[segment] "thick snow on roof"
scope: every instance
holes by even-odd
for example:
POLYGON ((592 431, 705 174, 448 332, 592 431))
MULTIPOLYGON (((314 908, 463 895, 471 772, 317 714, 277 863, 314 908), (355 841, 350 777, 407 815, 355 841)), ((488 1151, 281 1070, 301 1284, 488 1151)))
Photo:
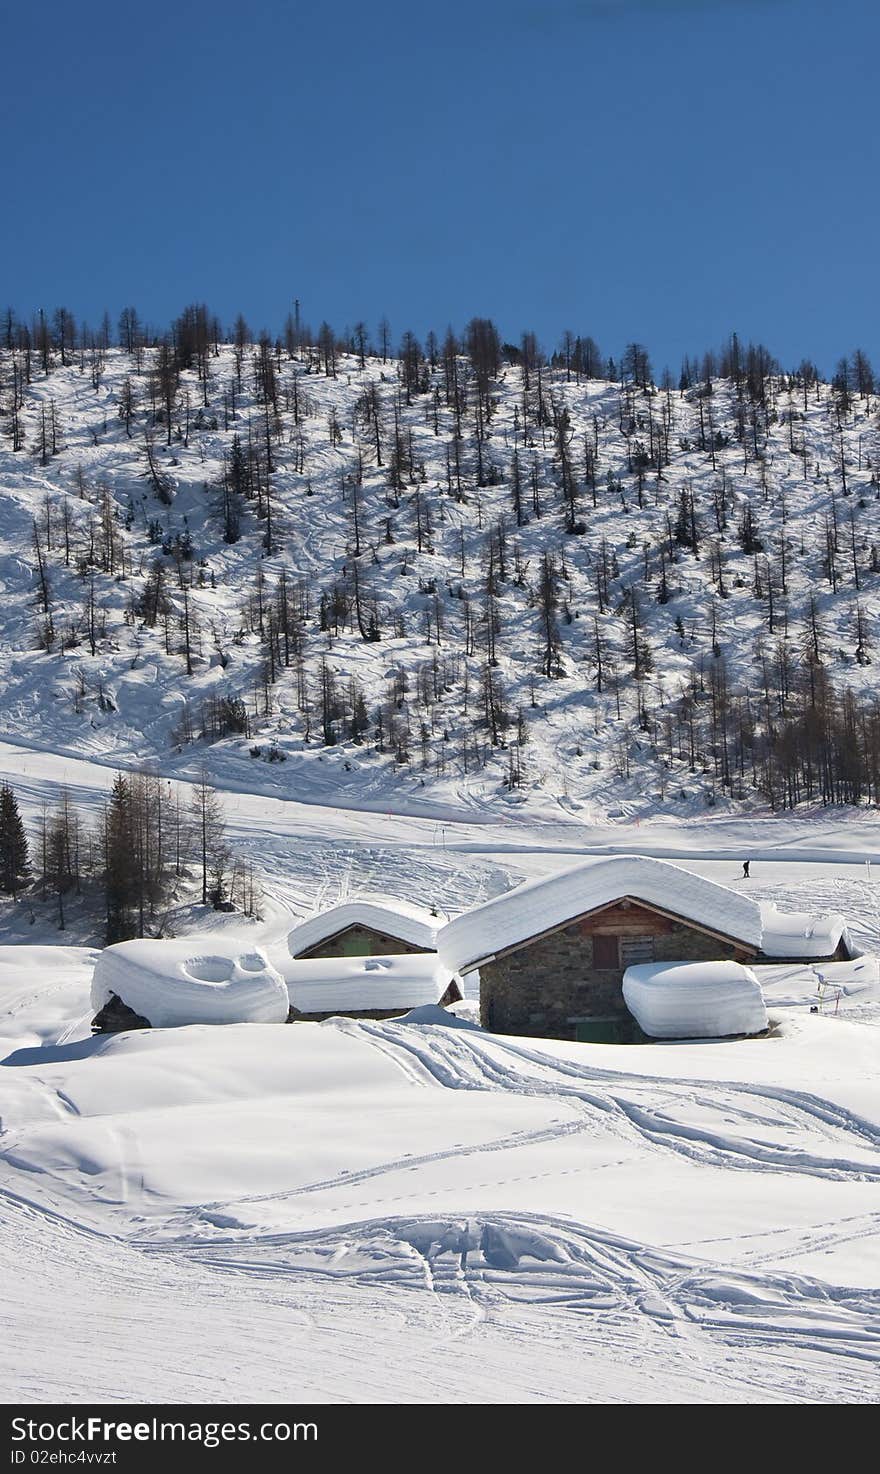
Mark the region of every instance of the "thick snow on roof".
POLYGON ((442 972, 435 953, 376 956, 292 959, 283 967, 290 1003, 303 1014, 401 1008, 403 1012, 423 1005, 436 1005, 450 983, 450 973, 442 972))
POLYGON ((377 899, 363 897, 343 902, 307 917, 288 934, 288 949, 291 957, 295 957, 344 930, 356 925, 370 928, 394 937, 411 945, 430 949, 434 948, 439 919, 408 901, 396 898, 377 899))
POLYGON ((454 971, 467 971, 499 952, 623 897, 642 900, 757 949, 761 942, 761 913, 752 899, 663 860, 628 855, 590 860, 560 874, 527 882, 446 924, 438 933, 438 952, 444 964, 454 971))
POLYGON ((91 1006, 97 1013, 115 993, 128 1007, 157 1027, 203 1023, 282 1022, 287 1019, 288 1001, 285 983, 261 950, 248 941, 221 935, 177 939, 128 941, 105 948, 96 962, 91 990, 91 1006))
POLYGON ((817 916, 803 912, 782 913, 778 911, 773 903, 760 903, 763 928, 762 950, 766 956, 802 959, 832 957, 842 939, 845 943, 848 951, 852 952, 845 919, 840 913, 833 913, 817 916))
POLYGON ((623 992, 626 1003, 644 1033, 653 1038, 711 1038, 755 1034, 767 1028, 767 1013, 760 984, 752 970, 732 961, 639 964, 626 969, 623 980, 623 992))

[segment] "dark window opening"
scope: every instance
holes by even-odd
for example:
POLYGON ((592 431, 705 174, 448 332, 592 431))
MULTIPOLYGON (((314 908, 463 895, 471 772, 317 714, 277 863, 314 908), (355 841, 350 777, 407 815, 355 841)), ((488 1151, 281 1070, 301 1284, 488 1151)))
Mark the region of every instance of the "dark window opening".
POLYGON ((618 969, 620 965, 619 957, 618 936, 596 933, 593 936, 593 966, 597 969, 618 969))

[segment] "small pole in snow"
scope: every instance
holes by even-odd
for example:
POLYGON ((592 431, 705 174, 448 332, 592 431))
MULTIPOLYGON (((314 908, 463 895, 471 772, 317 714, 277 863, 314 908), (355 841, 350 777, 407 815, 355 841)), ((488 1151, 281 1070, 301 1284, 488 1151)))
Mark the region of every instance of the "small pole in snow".
POLYGON ((880 934, 880 898, 871 890, 871 862, 870 858, 866 858, 866 881, 868 888, 868 898, 869 904, 873 899, 873 908, 875 920, 875 927, 878 934, 880 934))

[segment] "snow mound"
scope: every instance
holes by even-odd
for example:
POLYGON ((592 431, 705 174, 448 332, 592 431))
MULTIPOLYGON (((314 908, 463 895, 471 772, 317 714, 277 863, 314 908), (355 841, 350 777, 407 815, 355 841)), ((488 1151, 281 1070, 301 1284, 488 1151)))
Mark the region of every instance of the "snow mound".
POLYGON ((132 940, 107 947, 97 959, 91 989, 91 1006, 98 1013, 114 995, 157 1028, 210 1022, 214 1024, 284 1022, 289 1012, 286 984, 261 950, 248 941, 222 935, 165 940, 132 940))
POLYGON ((453 971, 466 972, 509 948, 625 897, 640 900, 754 948, 760 947, 762 934, 761 911, 753 899, 662 860, 631 855, 590 860, 561 873, 525 883, 446 924, 438 934, 437 945, 441 960, 453 971))
POLYGON ((301 1014, 398 1009, 402 1012, 420 1007, 437 1005, 452 981, 451 974, 440 969, 436 952, 421 953, 279 960, 291 1005, 301 1014))
POLYGON ((842 940, 851 957, 854 953, 844 916, 836 912, 819 916, 804 912, 780 912, 772 902, 761 902, 760 906, 763 928, 762 950, 765 956, 791 959, 832 958, 842 940))
POLYGON ((437 1005, 425 1005, 413 1009, 395 1021, 400 1024, 423 1025, 438 1025, 453 1028, 472 1030, 480 1030, 480 1025, 469 1017, 458 1015, 450 1009, 443 1008, 437 1005))
POLYGON ((307 917, 289 933, 286 941, 291 958, 299 958, 305 952, 354 926, 364 927, 394 938, 411 946, 434 950, 439 918, 408 901, 396 898, 377 899, 363 897, 343 902, 307 917))
POLYGON ((470 1023, 482 1028, 479 997, 472 997, 466 996, 459 1001, 448 1005, 448 1011, 460 1020, 470 1023))
POLYGON ((752 970, 732 961, 639 964, 628 968, 622 981, 625 1002, 644 1033, 653 1038, 716 1038, 760 1033, 767 1028, 768 1020, 760 983, 752 970))

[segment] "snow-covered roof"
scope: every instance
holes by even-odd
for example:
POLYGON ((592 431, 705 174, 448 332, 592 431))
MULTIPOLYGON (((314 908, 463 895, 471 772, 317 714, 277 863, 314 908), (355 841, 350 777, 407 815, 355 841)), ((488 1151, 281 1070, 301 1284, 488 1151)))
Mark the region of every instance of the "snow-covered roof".
POLYGON ((762 952, 767 956, 793 959, 832 958, 842 939, 848 952, 852 951, 845 918, 839 912, 818 916, 803 912, 782 913, 778 911, 773 903, 760 903, 763 928, 762 952))
POLYGON ((287 991, 282 977, 269 963, 264 953, 249 941, 223 935, 195 936, 178 939, 147 939, 122 942, 106 948, 97 959, 91 989, 91 1006, 97 1013, 114 994, 156 1028, 201 1023, 284 1022, 288 1015, 287 991))
POLYGON ((366 927, 417 947, 434 949, 439 919, 426 910, 404 899, 361 897, 343 902, 307 917, 289 933, 287 941, 290 957, 296 957, 352 926, 366 927))
POLYGON ((623 975, 623 993, 625 1002, 644 1033, 653 1038, 716 1038, 760 1033, 767 1028, 768 1020, 760 983, 752 970, 732 961, 639 964, 629 967, 623 975))
POLYGON ((554 876, 527 882, 446 924, 438 934, 437 945, 441 961, 453 971, 467 972, 499 953, 624 897, 643 901, 752 948, 761 947, 761 910, 752 899, 663 860, 629 855, 593 859, 554 876))
POLYGON ((449 985, 452 974, 442 971, 435 953, 421 953, 349 957, 292 959, 282 966, 290 1002, 302 1014, 395 1009, 408 1010, 428 1004, 437 1004, 449 985))

